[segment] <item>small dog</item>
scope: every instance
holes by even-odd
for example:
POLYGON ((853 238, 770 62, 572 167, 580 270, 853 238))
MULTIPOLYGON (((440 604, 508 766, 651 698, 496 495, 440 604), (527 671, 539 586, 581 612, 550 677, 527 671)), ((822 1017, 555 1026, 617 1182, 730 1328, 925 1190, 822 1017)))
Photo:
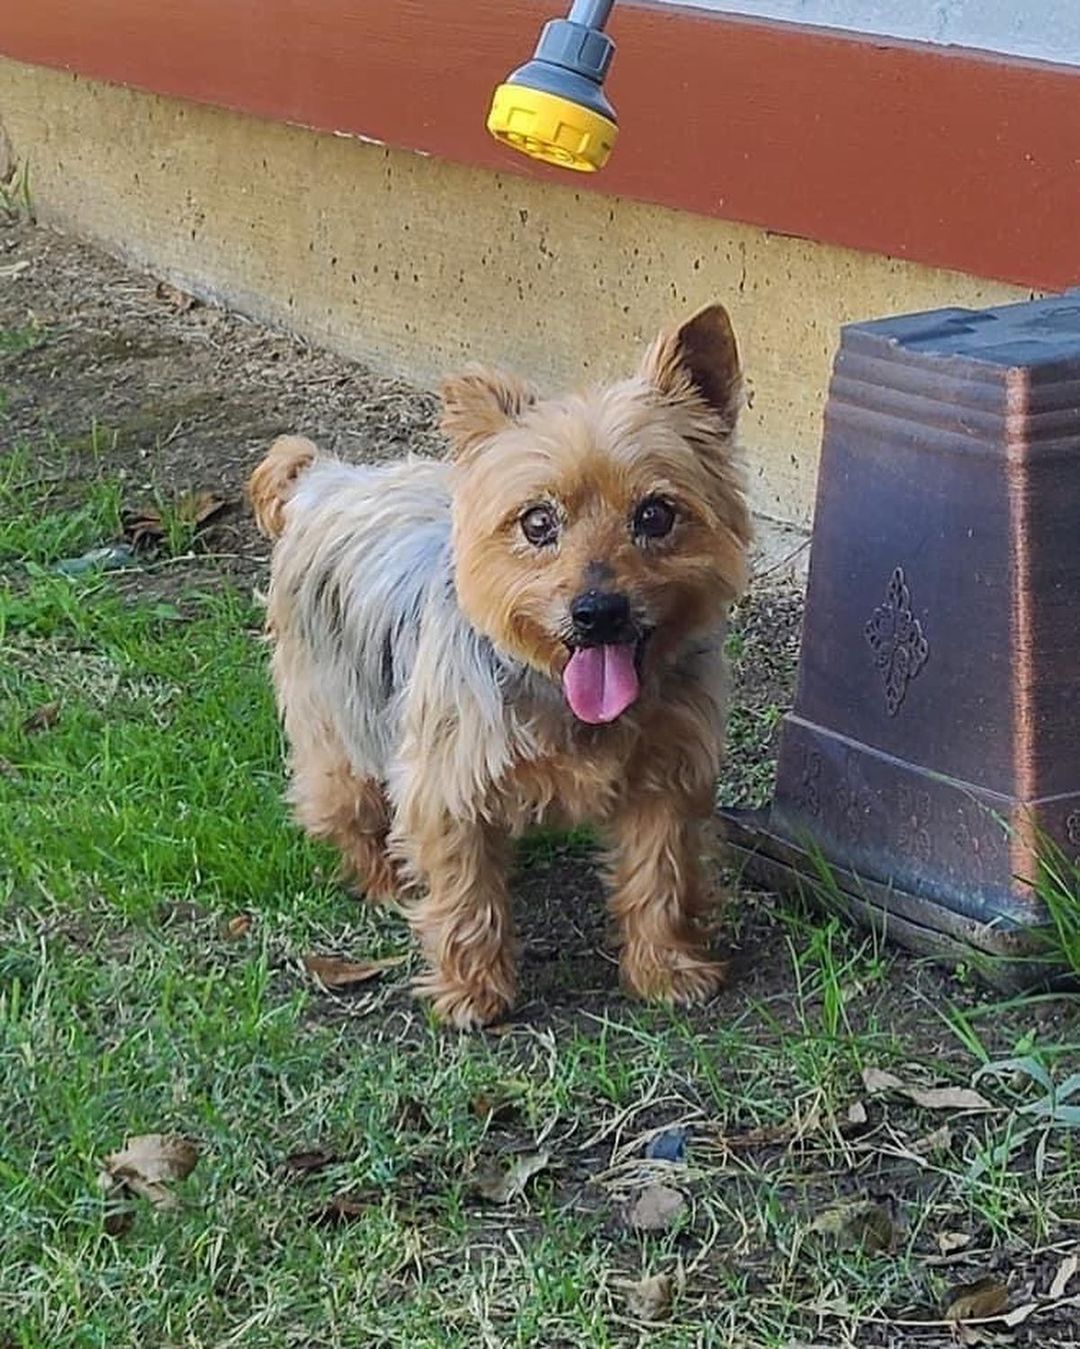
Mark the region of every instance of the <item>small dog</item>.
POLYGON ((325 456, 304 438, 281 437, 256 470, 248 487, 258 525, 275 542, 268 607, 274 685, 291 752, 291 804, 309 834, 333 842, 369 897, 419 892, 408 911, 430 967, 416 985, 444 1019, 463 1029, 489 1023, 505 1012, 515 996, 515 952, 507 884, 512 839, 534 822, 595 824, 609 848, 610 907, 620 929, 622 982, 638 996, 682 1003, 704 1000, 722 984, 723 966, 710 959, 699 922, 704 906, 699 826, 712 812, 726 713, 725 637, 728 609, 743 587, 750 522, 732 446, 742 387, 736 344, 726 311, 713 304, 653 342, 636 376, 590 393, 547 399, 508 374, 474 369, 444 382, 441 426, 452 448, 446 462, 412 458, 391 465, 359 467, 325 456))

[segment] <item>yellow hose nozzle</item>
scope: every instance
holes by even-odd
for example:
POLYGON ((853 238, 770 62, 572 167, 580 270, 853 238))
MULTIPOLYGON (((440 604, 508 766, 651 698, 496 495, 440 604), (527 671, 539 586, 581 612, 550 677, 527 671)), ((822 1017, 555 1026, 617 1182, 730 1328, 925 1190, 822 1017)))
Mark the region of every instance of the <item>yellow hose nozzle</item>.
POLYGON ((496 89, 487 121, 488 130, 499 141, 537 160, 576 171, 593 172, 603 168, 609 158, 618 134, 617 124, 589 108, 553 94, 518 84, 504 83, 496 89))
POLYGON ((614 111, 603 90, 603 83, 614 52, 614 43, 602 30, 615 0, 574 0, 567 18, 546 23, 532 60, 513 72, 495 91, 487 122, 488 131, 500 142, 535 159, 579 172, 596 172, 607 163, 619 132, 614 111))

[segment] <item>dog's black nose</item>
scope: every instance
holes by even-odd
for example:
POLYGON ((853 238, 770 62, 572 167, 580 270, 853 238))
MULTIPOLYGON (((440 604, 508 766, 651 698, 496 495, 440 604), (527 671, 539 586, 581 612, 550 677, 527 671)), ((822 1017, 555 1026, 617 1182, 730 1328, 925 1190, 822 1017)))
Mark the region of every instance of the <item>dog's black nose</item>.
POLYGON ((630 635, 630 606, 628 598, 621 593, 591 589, 575 597, 570 607, 575 636, 583 645, 597 645, 627 640, 630 635))

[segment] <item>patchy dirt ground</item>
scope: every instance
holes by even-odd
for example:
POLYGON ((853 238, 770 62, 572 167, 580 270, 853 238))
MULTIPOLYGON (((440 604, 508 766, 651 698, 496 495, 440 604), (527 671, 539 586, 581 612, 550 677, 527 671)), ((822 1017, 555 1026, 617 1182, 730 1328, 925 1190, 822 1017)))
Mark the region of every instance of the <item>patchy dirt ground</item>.
MULTIPOLYGON (((102 469, 123 479, 125 504, 135 512, 155 499, 208 490, 229 504, 200 536, 199 549, 167 567, 115 578, 121 589, 156 596, 223 582, 258 588, 265 579, 269 548, 255 530, 243 498, 244 481, 272 437, 285 431, 301 431, 345 458, 375 460, 412 452, 439 453, 435 397, 227 311, 203 305, 79 242, 50 230, 12 221, 0 234, 0 331, 25 336, 0 356, 0 377, 6 396, 3 438, 35 446, 35 483, 102 469)), ((730 763, 719 793, 729 803, 758 804, 768 798, 780 717, 791 699, 802 607, 799 589, 772 583, 751 596, 737 617, 734 642, 736 691, 730 763)), ((577 860, 563 861, 557 850, 547 867, 527 874, 525 911, 534 916, 540 953, 568 896, 597 890, 591 870, 577 860)), ((602 925, 602 905, 583 906, 602 925)), ((613 968, 601 966, 604 985, 613 983, 613 968)))
MULTIPOLYGON (((208 538, 216 570, 234 578, 256 576, 265 564, 265 551, 241 506, 243 481, 272 437, 286 430, 304 433, 342 456, 371 459, 435 450, 434 398, 401 383, 378 377, 282 333, 270 331, 231 313, 197 304, 148 277, 131 272, 107 256, 47 230, 14 223, 0 232, 0 326, 12 332, 46 330, 50 340, 5 363, 8 415, 3 435, 41 445, 44 437, 88 458, 99 453, 124 479, 133 504, 161 492, 209 489, 236 506, 208 538)), ((56 472, 43 445, 42 474, 56 472)))
MULTIPOLYGON (((1038 1213, 1037 1229, 1025 1229, 1020 1179, 1037 1146, 1062 1165, 1076 1163, 1069 1149, 1037 1137, 986 1162, 1012 1169, 995 1193, 1002 1217, 964 1192, 989 1186, 988 1171, 936 1161, 925 1120, 854 1097, 846 1119, 832 1113, 840 1075, 856 1071, 837 1045, 903 1041, 919 1071, 971 1076, 973 1053, 1005 1057, 1041 1037, 1059 1046, 1075 1040, 1073 1014, 1057 1001, 987 1018, 980 994, 962 977, 900 953, 884 953, 769 896, 743 893, 732 905, 720 931, 733 960, 733 989, 721 1012, 746 1037, 772 1044, 766 1125, 735 1108, 724 1139, 703 1143, 703 1154, 728 1167, 708 1213, 730 1226, 717 1250, 739 1248, 739 1217, 764 1200, 758 1181, 769 1176, 769 1203, 792 1204, 811 1215, 839 1202, 870 1203, 886 1215, 887 1239, 923 1263, 894 1294, 909 1327, 860 1322, 838 1284, 809 1291, 802 1325, 818 1325, 820 1344, 941 1345, 952 1339, 926 1289, 988 1279, 1009 1286, 1015 1299, 1041 1297, 1076 1233, 1077 1213, 1038 1213), (783 1113, 790 1082, 819 1082, 821 1108, 794 1119, 783 1113), (777 1046, 821 1058, 777 1068, 777 1046)), ((264 580, 267 552, 242 506, 242 483, 269 439, 285 429, 304 432, 348 458, 370 459, 437 450, 433 397, 229 313, 197 305, 70 239, 14 222, 0 230, 0 385, 6 396, 0 448, 20 441, 34 446, 33 483, 61 480, 80 469, 103 469, 122 478, 125 503, 134 508, 190 490, 213 492, 229 504, 200 537, 198 550, 118 580, 122 588, 155 595, 225 583, 250 591, 264 580)), ((524 1031, 522 1058, 575 1025, 604 1025, 621 1007, 598 885, 586 848, 557 842, 530 850, 516 884, 525 950, 522 1003, 513 1024, 524 1031)), ((798 590, 764 584, 741 606, 733 639, 736 679, 731 758, 720 792, 729 803, 761 803, 769 793, 780 716, 791 700, 801 612, 798 590)), ((757 1248, 748 1235, 739 1259, 694 1254, 717 1245, 714 1231, 696 1247, 689 1232, 679 1251, 724 1298, 765 1296, 781 1262, 790 1272, 800 1251, 757 1248)), ((721 1016, 713 1006, 686 1019, 685 1064, 668 1062, 680 1110, 703 1119, 711 1102, 684 1084, 724 1070, 719 1049, 703 1062, 700 1038, 721 1016)), ((606 1134, 603 1147, 581 1148, 560 1176, 559 1203, 572 1204, 612 1151, 606 1134)), ((404 987, 381 1006, 385 1020, 373 1037, 419 1034, 420 1024, 404 987)), ((1015 1344, 1064 1343, 1072 1311, 1038 1318, 1038 1331, 1017 1322, 1015 1344)), ((633 1116, 634 1139, 671 1121, 671 1100, 658 1090, 633 1116)), ((972 1116, 961 1110, 950 1148, 990 1149, 972 1116)), ((754 1219, 765 1233, 778 1220, 766 1204, 754 1219)), ((340 1016, 340 1003, 329 999, 318 1015, 340 1016)), ((505 1128, 506 1151, 525 1143, 505 1128)))
MULTIPOLYGON (((269 550, 254 528, 242 497, 245 479, 272 437, 284 431, 301 431, 346 458, 377 460, 411 452, 439 453, 435 397, 227 311, 202 305, 80 242, 50 230, 15 221, 0 230, 0 331, 26 335, 26 342, 0 354, 0 375, 6 395, 3 439, 34 445, 42 481, 65 476, 83 465, 102 467, 124 480, 125 502, 134 509, 158 496, 208 489, 229 504, 201 536, 198 550, 177 560, 178 566, 118 580, 141 592, 189 588, 224 581, 257 588, 265 578, 269 550), (34 332, 49 338, 35 345, 34 332)), ((735 685, 730 760, 719 788, 722 800, 732 804, 763 803, 771 786, 781 715, 792 699, 802 611, 801 593, 794 585, 770 583, 755 588, 736 616, 733 640, 735 685)), ((529 875, 527 911, 541 952, 568 897, 596 889, 591 870, 556 849, 540 876, 529 875)), ((773 961, 760 962, 772 938, 748 932, 747 972, 765 988, 773 961)), ((602 984, 611 985, 613 973, 601 966, 602 984)), ((590 947, 597 932, 581 933, 590 947)))
MULTIPOLYGON (((7 400, 4 438, 34 443, 43 480, 100 461, 124 481, 126 503, 135 510, 160 495, 174 498, 187 491, 208 491, 230 504, 203 537, 199 557, 188 558, 183 569, 142 578, 141 587, 159 594, 221 578, 247 585, 264 576, 268 552, 243 504, 243 482, 272 438, 285 431, 302 433, 346 459, 373 460, 440 451, 434 396, 226 311, 202 305, 97 251, 49 230, 12 222, 0 235, 0 330, 26 334, 26 348, 0 355, 7 400), (35 346, 33 332, 48 332, 48 341, 35 346)), ((736 657, 737 707, 731 728, 734 751, 722 795, 730 804, 757 804, 767 799, 780 714, 791 700, 802 600, 796 586, 771 583, 752 597, 739 614, 736 657)))

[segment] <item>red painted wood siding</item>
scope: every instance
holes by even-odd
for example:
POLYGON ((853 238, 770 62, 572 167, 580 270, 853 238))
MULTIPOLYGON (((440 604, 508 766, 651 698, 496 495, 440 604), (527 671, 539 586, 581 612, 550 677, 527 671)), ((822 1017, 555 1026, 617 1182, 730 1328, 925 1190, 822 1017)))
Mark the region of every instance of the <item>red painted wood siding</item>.
POLYGON ((741 19, 703 11, 621 0, 610 26, 619 48, 610 84, 623 134, 608 170, 587 179, 532 165, 489 141, 483 125, 491 88, 530 54, 540 23, 565 8, 560 0, 11 0, 0 23, 0 54, 277 120, 362 136, 472 164, 553 179, 583 190, 620 194, 811 238, 1038 287, 1055 288, 1080 281, 1080 70, 980 53, 741 19))

